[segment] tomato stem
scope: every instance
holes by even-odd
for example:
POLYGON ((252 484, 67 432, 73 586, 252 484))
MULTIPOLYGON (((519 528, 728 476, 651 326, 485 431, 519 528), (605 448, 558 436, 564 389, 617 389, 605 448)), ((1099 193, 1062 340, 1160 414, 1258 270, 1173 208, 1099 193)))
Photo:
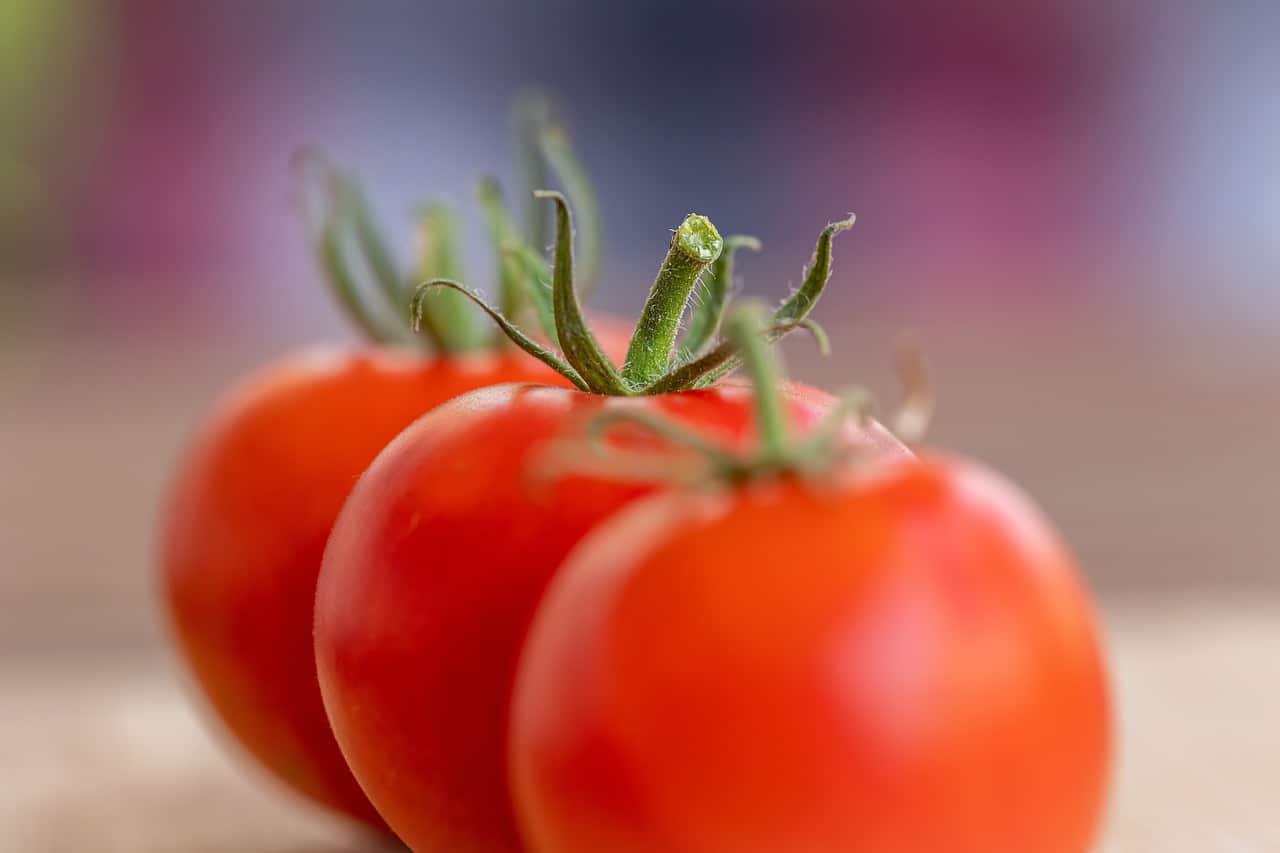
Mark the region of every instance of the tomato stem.
POLYGON ((680 321, 700 276, 721 254, 724 243, 717 229, 705 216, 690 214, 673 234, 668 252, 653 284, 639 319, 622 368, 622 376, 632 387, 643 387, 662 377, 669 369, 680 321))
POLYGON ((747 369, 754 394, 758 447, 739 453, 690 431, 668 418, 641 411, 617 409, 601 413, 586 424, 583 435, 595 454, 584 454, 566 443, 558 456, 563 470, 587 469, 606 477, 618 472, 627 478, 690 484, 714 482, 738 483, 785 474, 821 476, 837 468, 850 451, 843 433, 851 417, 864 426, 870 415, 870 396, 858 388, 844 394, 820 424, 799 440, 793 439, 782 392, 783 372, 771 338, 778 328, 767 324, 770 315, 760 303, 748 302, 736 307, 726 322, 727 343, 747 369), (611 450, 605 440, 608 430, 624 422, 653 432, 669 446, 687 451, 690 457, 676 466, 660 464, 664 454, 611 450))

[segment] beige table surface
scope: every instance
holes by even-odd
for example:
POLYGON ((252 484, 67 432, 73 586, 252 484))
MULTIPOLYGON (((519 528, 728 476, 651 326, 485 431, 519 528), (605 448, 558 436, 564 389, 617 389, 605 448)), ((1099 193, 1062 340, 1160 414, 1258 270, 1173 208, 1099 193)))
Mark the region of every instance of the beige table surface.
MULTIPOLYGON (((0 662, 0 851, 10 853, 355 853, 377 849, 370 841, 290 798, 217 746, 189 704, 167 661, 62 664, 19 659, 0 662)), ((1108 853, 1249 853, 1280 850, 1280 601, 1272 594, 1202 600, 1187 596, 1172 602, 1115 604, 1106 609, 1119 687, 1122 751, 1106 838, 1100 849, 1108 853)))

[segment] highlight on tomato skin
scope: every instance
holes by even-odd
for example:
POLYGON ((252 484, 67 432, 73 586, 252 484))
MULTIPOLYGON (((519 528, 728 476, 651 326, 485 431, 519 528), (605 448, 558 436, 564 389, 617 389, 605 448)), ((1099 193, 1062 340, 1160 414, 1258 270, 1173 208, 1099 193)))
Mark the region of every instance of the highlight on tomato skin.
POLYGON ((1096 836, 1111 766, 1112 711, 1096 619, 1073 560, 1041 513, 1006 481, 972 462, 935 458, 894 460, 820 489, 791 478, 709 493, 665 494, 635 504, 596 529, 574 550, 544 598, 524 648, 514 693, 510 739, 511 787, 523 836, 531 853, 641 853, 770 853, 781 850, 891 850, 900 853, 1085 853, 1096 836))

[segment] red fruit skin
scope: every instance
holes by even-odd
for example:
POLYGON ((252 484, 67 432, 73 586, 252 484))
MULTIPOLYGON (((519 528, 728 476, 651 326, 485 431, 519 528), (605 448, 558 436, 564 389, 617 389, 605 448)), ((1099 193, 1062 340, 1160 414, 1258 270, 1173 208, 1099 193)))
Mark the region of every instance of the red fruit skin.
POLYGON ((435 360, 384 348, 353 352, 334 349, 293 355, 257 371, 223 400, 182 461, 162 520, 160 537, 162 593, 177 644, 210 705, 234 737, 274 775, 313 800, 377 828, 385 826, 350 773, 329 728, 316 681, 312 637, 315 588, 324 546, 337 514, 357 478, 387 442, 421 414, 459 394, 496 382, 558 378, 531 358, 513 354, 435 360))
MULTIPOLYGON (((326 550, 316 603, 316 658, 321 687, 333 730, 356 777, 393 830, 414 850, 489 853, 524 850, 516 831, 507 783, 507 728, 513 675, 522 640, 544 588, 570 548, 606 516, 657 487, 585 475, 534 477, 550 442, 579 434, 582 419, 617 406, 657 413, 739 446, 753 439, 750 391, 738 385, 646 398, 607 398, 546 386, 510 385, 484 389, 454 400, 413 424, 386 448, 361 479, 344 508, 326 550)), ((787 392, 788 408, 799 425, 810 425, 833 404, 826 393, 797 386, 787 392)), ((880 452, 906 454, 905 448, 875 424, 860 440, 880 452)), ((621 429, 614 436, 630 444, 647 438, 621 429)))
POLYGON ((520 663, 510 734, 512 788, 528 850, 537 853, 824 853, 1085 853, 1095 837, 1109 774, 1112 735, 1109 694, 1093 611, 1070 556, 1041 514, 1004 480, 968 462, 928 459, 902 461, 824 491, 792 481, 713 494, 661 495, 624 511, 595 530, 569 557, 539 610, 520 663))

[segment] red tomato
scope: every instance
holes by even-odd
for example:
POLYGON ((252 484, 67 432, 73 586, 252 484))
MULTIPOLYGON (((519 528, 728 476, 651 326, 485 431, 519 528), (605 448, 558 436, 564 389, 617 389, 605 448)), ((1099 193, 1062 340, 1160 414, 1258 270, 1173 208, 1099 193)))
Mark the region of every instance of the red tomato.
POLYGON ((525 646, 511 716, 512 789, 526 842, 534 853, 778 853, 865 851, 885 853, 1083 853, 1094 839, 1109 768, 1111 731, 1108 691, 1091 606, 1063 544, 1033 506, 1004 481, 970 463, 934 459, 901 462, 823 490, 791 480, 714 493, 660 496, 601 525, 569 558, 543 603, 525 646))
MULTIPOLYGON (((415 850, 520 851, 508 790, 506 733, 513 673, 525 631, 548 580, 572 546, 607 515, 654 487, 579 474, 534 484, 527 475, 550 440, 573 434, 572 423, 610 407, 634 407, 668 416, 735 446, 754 439, 750 391, 738 385, 640 398, 610 398, 550 387, 509 385, 470 393, 420 419, 388 446, 359 481, 336 524, 324 558, 316 604, 315 640, 318 675, 332 727, 355 775, 389 825, 415 850)), ((798 426, 809 425, 832 404, 827 393, 792 387, 787 407, 798 426)), ((907 452, 878 426, 861 437, 865 444, 886 452, 907 452)))
POLYGON ((375 826, 383 824, 349 772, 331 732, 316 683, 312 634, 315 589, 323 548, 337 514, 356 479, 385 444, 422 413, 463 392, 494 383, 536 378, 552 382, 552 373, 521 353, 436 360, 398 351, 375 349, 359 353, 332 351, 290 357, 251 376, 224 401, 182 464, 162 528, 162 566, 165 597, 179 643, 200 687, 229 730, 275 775, 315 800, 375 826))

